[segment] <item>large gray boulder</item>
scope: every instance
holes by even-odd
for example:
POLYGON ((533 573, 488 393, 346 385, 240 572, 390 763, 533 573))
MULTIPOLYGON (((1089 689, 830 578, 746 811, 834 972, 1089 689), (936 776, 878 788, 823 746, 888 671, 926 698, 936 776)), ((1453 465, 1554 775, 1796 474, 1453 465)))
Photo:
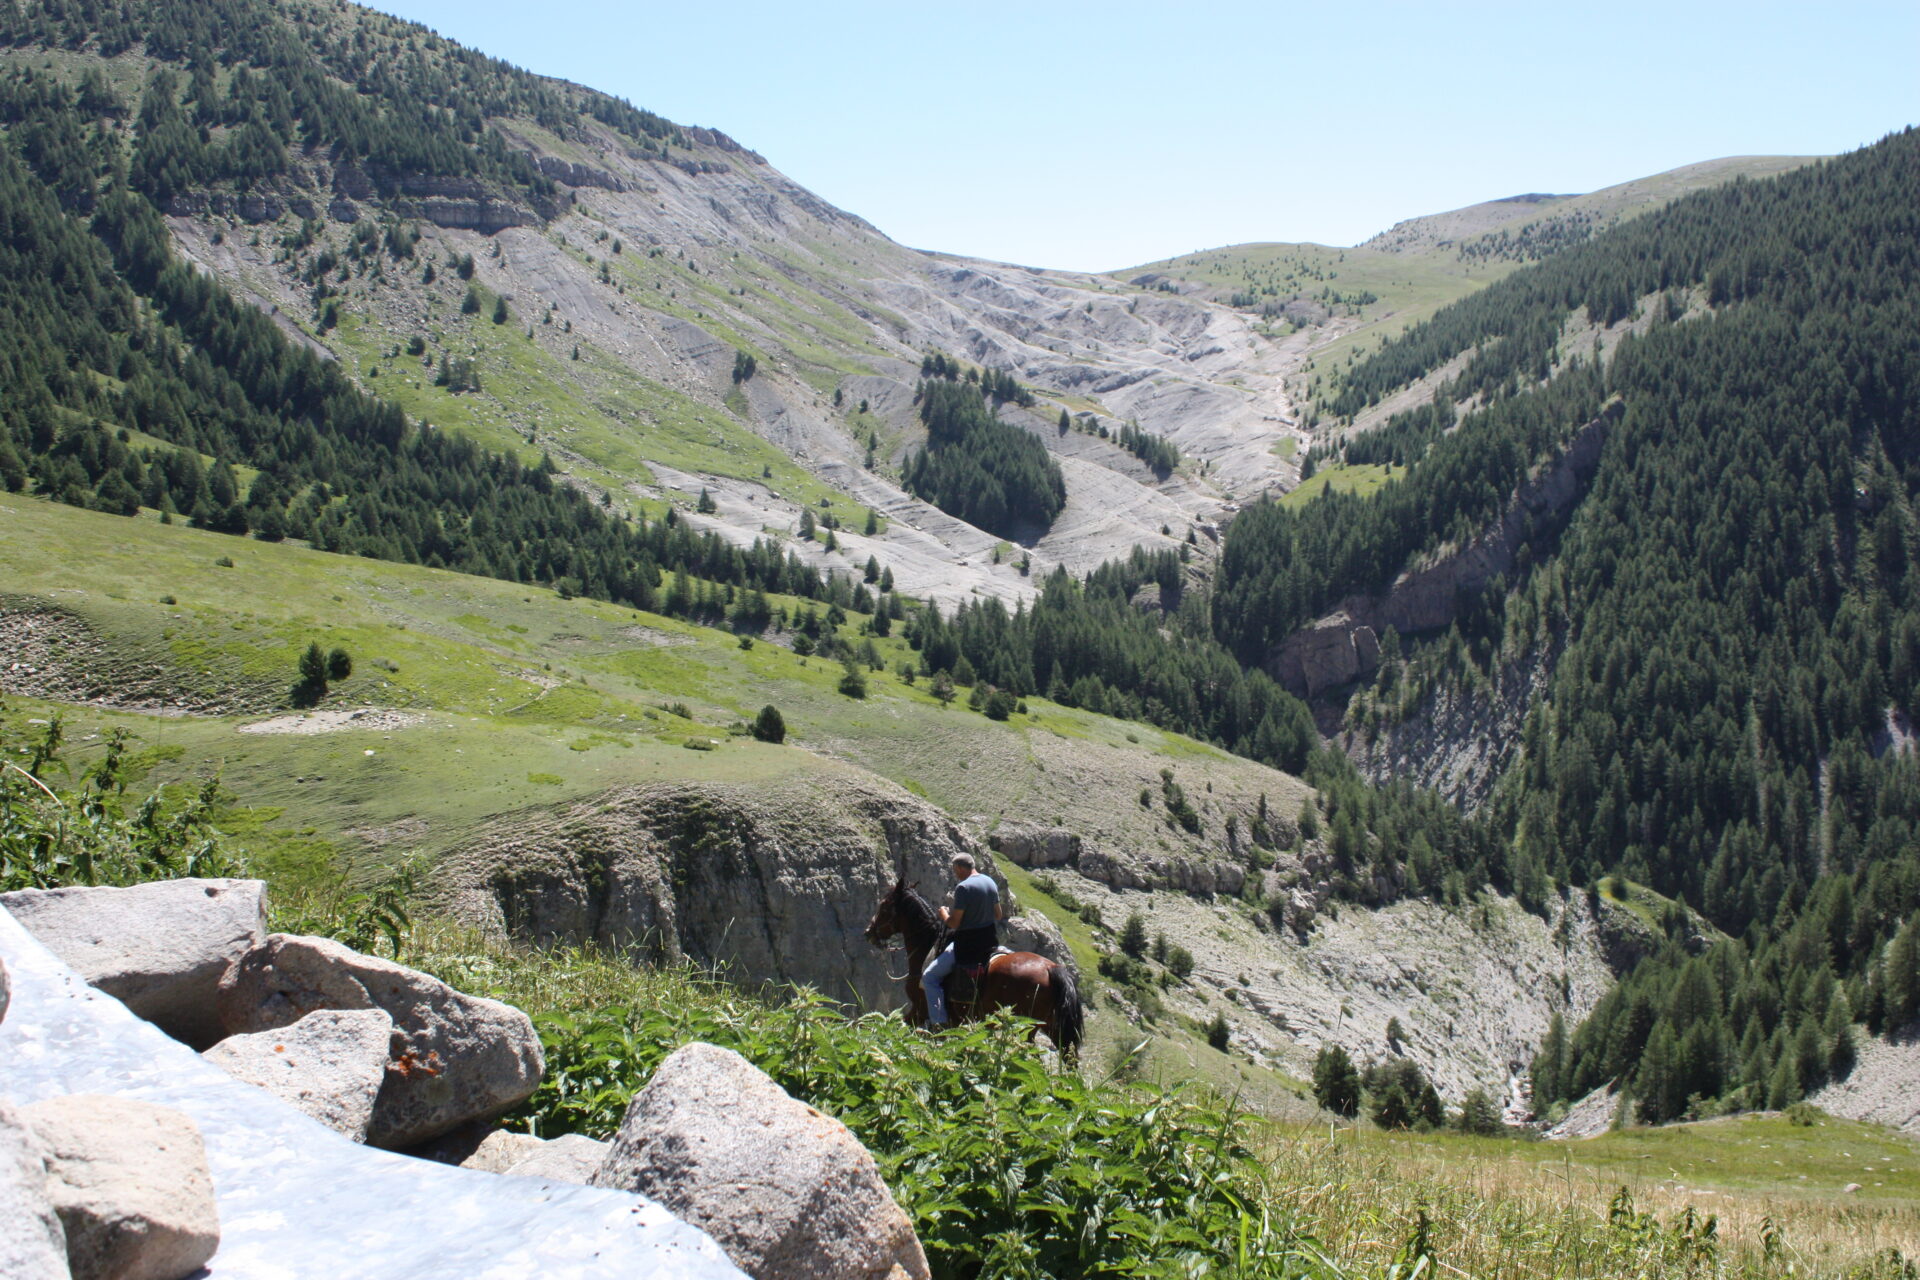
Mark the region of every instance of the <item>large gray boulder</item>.
POLYGON ((65 1231, 47 1195, 47 1176, 44 1146, 13 1106, 0 1098, 0 1276, 10 1280, 67 1280, 69 1275, 65 1231))
POLYGON ((364 1142, 374 1113, 376 1099, 385 1080, 393 1021, 383 1009, 317 1010, 282 1030, 229 1036, 202 1055, 239 1080, 265 1089, 355 1142, 364 1142))
POLYGON ((588 1186, 604 1163, 612 1144, 576 1134, 568 1134, 552 1140, 540 1141, 537 1149, 505 1170, 509 1176, 533 1177, 588 1186))
POLYGON ((68 1262, 74 1280, 181 1280, 209 1262, 219 1245, 219 1223, 205 1147, 193 1120, 179 1111, 142 1100, 107 1095, 75 1094, 41 1100, 24 1108, 25 1120, 45 1146, 48 1194, 65 1230, 68 1262))
POLYGON ((124 887, 84 887, 0 893, 0 906, 91 985, 113 996, 175 1038, 203 1049, 221 1038, 222 1031, 215 1009, 215 991, 228 968, 266 935, 265 884, 260 880, 180 879, 124 887))
POLYGON ((696 1042, 670 1055, 630 1105, 609 1154, 591 1185, 635 1191, 658 1201, 714 1238, 739 1268, 760 1280, 880 1280, 900 1276, 921 1280, 929 1275, 927 1261, 910 1223, 888 1190, 871 1155, 841 1122, 794 1099, 736 1052, 696 1042))
POLYGON ((393 1150, 421 1143, 471 1121, 496 1116, 530 1096, 545 1069, 537 1035, 525 1013, 497 1001, 460 993, 437 979, 388 960, 361 954, 331 939, 273 933, 238 962, 219 985, 219 1011, 223 1025, 234 1035, 286 1028, 317 1010, 381 1009, 393 1022, 386 1078, 380 1090, 365 1141, 393 1150))

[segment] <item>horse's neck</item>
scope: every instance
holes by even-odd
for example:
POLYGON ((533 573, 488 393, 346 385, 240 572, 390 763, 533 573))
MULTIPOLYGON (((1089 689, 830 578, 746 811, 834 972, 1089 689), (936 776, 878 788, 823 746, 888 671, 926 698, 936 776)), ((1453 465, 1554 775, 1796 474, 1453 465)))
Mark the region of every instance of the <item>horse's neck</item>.
POLYGON ((902 935, 910 954, 917 954, 922 960, 941 945, 947 938, 948 932, 937 915, 931 913, 925 918, 918 918, 903 922, 902 935))

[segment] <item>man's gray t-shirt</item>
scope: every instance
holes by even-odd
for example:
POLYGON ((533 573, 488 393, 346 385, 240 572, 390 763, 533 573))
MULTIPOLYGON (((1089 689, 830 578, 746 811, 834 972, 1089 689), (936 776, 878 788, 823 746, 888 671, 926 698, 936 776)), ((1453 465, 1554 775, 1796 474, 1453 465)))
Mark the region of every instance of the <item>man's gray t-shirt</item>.
POLYGON ((999 890, 995 880, 977 871, 972 875, 957 883, 953 891, 953 906, 958 916, 953 927, 955 933, 992 926, 995 921, 995 911, 999 898, 999 890))

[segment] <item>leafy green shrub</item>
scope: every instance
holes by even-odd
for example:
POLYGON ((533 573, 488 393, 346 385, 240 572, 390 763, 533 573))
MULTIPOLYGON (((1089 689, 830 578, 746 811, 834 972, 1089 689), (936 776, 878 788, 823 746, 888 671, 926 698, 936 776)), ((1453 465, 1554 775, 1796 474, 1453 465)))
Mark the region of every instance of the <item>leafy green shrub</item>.
MULTIPOLYGON (((61 757, 65 732, 57 715, 9 754, 18 758, 0 762, 0 891, 80 885, 120 885, 184 876, 226 876, 239 873, 238 863, 222 845, 210 822, 220 798, 217 782, 210 779, 191 794, 152 792, 130 809, 126 798, 126 732, 115 730, 101 759, 83 773, 77 786, 57 788, 55 782, 71 772, 61 757)), ((12 745, 16 739, 5 719, 0 719, 0 743, 12 745)))
POLYGON ((815 992, 788 992, 773 1004, 687 971, 636 977, 656 989, 643 998, 594 990, 593 956, 576 952, 545 957, 543 966, 577 966, 583 977, 543 976, 543 991, 562 1005, 546 1010, 488 957, 414 957, 460 989, 486 992, 536 1010, 548 1071, 538 1092, 511 1120, 547 1136, 576 1131, 605 1139, 617 1129, 628 1102, 669 1052, 696 1039, 738 1051, 796 1097, 845 1122, 874 1155, 924 1243, 936 1278, 1190 1275, 1299 1276, 1308 1267, 1282 1220, 1262 1208, 1262 1174, 1247 1150, 1244 1116, 1178 1091, 1151 1093, 1089 1083, 1073 1073, 1052 1071, 1019 1024, 1005 1015, 930 1039, 891 1014, 848 1018, 815 992))

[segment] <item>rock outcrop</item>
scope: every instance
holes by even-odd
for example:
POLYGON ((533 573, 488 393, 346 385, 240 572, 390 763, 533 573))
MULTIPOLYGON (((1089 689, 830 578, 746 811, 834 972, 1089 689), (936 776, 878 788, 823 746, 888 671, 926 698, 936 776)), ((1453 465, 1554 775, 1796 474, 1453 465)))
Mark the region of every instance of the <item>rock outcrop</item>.
POLYGON ((0 1098, 0 1276, 12 1280, 68 1280, 66 1232, 47 1194, 46 1152, 43 1143, 27 1125, 19 1110, 0 1098))
POLYGON ((1293 634, 1274 651, 1266 665, 1271 676, 1295 693, 1309 697, 1367 675, 1379 668, 1379 639, 1389 627, 1404 635, 1435 631, 1453 623, 1462 600, 1514 569, 1519 550, 1565 514, 1584 491, 1586 481, 1597 466, 1610 427, 1620 413, 1618 401, 1575 432, 1562 452, 1516 491, 1500 523, 1468 545, 1425 566, 1403 572, 1385 593, 1347 596, 1318 621, 1293 634))
POLYGON ((1036 869, 1067 867, 1117 889, 1166 889, 1208 898, 1216 894, 1239 895, 1246 885, 1246 869, 1239 864, 1220 860, 1174 855, 1148 855, 1135 860, 1123 859, 1064 828, 1005 824, 990 837, 990 846, 1018 866, 1036 869))
POLYGON ((999 828, 989 839, 990 847, 1020 867, 1043 868, 1077 864, 1081 861, 1082 841, 1078 834, 1063 828, 1007 824, 999 828))
POLYGON ((428 975, 376 957, 365 956, 330 939, 273 934, 237 962, 218 988, 221 1023, 234 1035, 289 1027, 317 1010, 380 1009, 392 1019, 393 1029, 385 1082, 379 1092, 366 1140, 373 1145, 395 1149, 420 1143, 468 1122, 497 1115, 531 1095, 544 1069, 538 1037, 525 1013, 499 1002, 462 993, 428 975))
POLYGON ((758 1280, 926 1280, 929 1266, 909 1221, 884 1184, 872 1156, 839 1121, 799 1102, 736 1053, 696 1042, 670 1055, 631 1104, 594 1185, 634 1190, 658 1200, 714 1237, 738 1266, 758 1280))
POLYGON ((1606 1133, 1612 1128, 1620 1106, 1620 1096, 1610 1083, 1593 1091, 1573 1104, 1559 1123, 1546 1130, 1543 1136, 1550 1140, 1565 1140, 1590 1138, 1606 1133))
POLYGON ((376 1100, 386 1077, 393 1021, 383 1009, 319 1010, 280 1030, 228 1036, 202 1055, 239 1080, 263 1088, 355 1142, 365 1142, 374 1114, 376 1100))
POLYGON ((82 1094, 46 1099, 23 1108, 24 1117, 45 1148, 47 1194, 64 1227, 68 1265, 75 1280, 183 1280, 212 1259, 220 1240, 219 1220, 205 1148, 193 1120, 175 1109, 127 1097, 82 1094))
POLYGON ((207 1048, 225 1034, 214 1012, 216 991, 228 968, 265 935, 265 884, 257 880, 182 879, 131 886, 18 891, 0 895, 0 905, 96 988, 123 1001, 134 1013, 196 1048, 207 1048))
MULTIPOLYGON (((550 813, 522 814, 443 860, 441 890, 452 913, 495 931, 532 942, 592 942, 667 964, 688 959, 748 983, 767 981, 810 985, 831 997, 866 1007, 893 1007, 901 998, 884 953, 865 941, 863 929, 900 868, 922 893, 936 899, 947 889, 953 854, 969 851, 991 875, 992 858, 939 809, 876 777, 849 775, 803 777, 743 786, 665 784, 614 789, 550 813)), ((1049 958, 1067 959, 1065 947, 1037 917, 1030 935, 1049 958)))
POLYGON ((511 1165, 504 1171, 508 1176, 541 1178, 550 1181, 590 1185, 611 1151, 611 1144, 576 1134, 569 1134, 552 1140, 540 1141, 537 1149, 511 1165))

